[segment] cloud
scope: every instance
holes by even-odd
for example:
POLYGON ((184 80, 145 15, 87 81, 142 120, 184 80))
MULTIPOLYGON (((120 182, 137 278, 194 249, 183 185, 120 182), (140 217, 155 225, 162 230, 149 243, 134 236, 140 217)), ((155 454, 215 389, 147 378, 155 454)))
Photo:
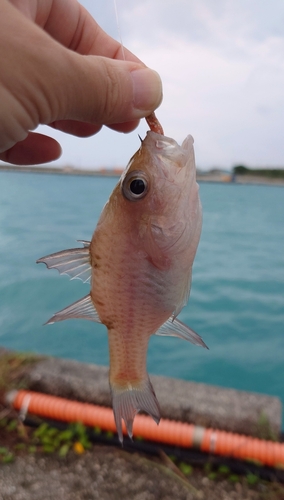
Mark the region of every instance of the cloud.
POLYGON ((281 32, 274 7, 280 7, 280 2, 273 2, 268 6, 254 2, 220 1, 214 2, 205 1, 180 2, 165 2, 162 10, 160 2, 144 2, 122 13, 129 33, 127 40, 129 47, 150 66, 160 71, 164 84, 164 101, 158 113, 167 133, 180 141, 188 131, 194 136, 199 166, 208 167, 215 165, 228 167, 236 163, 245 163, 251 166, 262 166, 283 165, 284 151, 282 125, 284 106, 283 95, 284 73, 284 44, 283 27, 281 32), (139 17, 139 24, 132 22, 139 17))

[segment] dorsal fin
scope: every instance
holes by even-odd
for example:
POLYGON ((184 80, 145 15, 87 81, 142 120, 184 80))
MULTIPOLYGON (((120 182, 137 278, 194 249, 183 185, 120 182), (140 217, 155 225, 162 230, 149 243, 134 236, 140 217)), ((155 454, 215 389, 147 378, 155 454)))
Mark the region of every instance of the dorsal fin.
POLYGON ((90 253, 89 248, 90 242, 82 241, 84 247, 64 250, 41 258, 36 261, 38 263, 45 263, 48 269, 57 269, 60 274, 65 274, 69 275, 73 279, 79 279, 86 283, 90 282, 91 274, 91 268, 90 253))

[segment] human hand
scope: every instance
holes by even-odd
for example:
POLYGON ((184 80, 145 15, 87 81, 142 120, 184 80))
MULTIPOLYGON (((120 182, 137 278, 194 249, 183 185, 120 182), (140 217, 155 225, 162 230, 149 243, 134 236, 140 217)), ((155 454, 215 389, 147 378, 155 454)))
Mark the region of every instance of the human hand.
POLYGON ((104 125, 121 132, 129 132, 135 129, 141 118, 148 115, 159 106, 162 98, 162 88, 160 79, 157 73, 149 69, 129 51, 124 50, 126 61, 121 60, 121 45, 104 32, 85 9, 75 0, 0 0, 0 62, 1 66, 0 79, 0 160, 18 164, 31 164, 48 162, 57 159, 61 153, 61 148, 57 141, 47 136, 32 132, 39 124, 47 124, 64 132, 83 137, 97 133, 104 125))

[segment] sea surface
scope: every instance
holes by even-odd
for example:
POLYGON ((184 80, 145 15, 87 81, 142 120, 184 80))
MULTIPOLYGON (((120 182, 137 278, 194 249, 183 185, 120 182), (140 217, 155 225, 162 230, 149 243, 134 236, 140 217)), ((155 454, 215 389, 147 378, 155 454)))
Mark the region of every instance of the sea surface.
MULTIPOLYGON (((209 347, 209 351, 175 338, 151 337, 148 355, 148 369, 150 373, 280 396, 284 405, 284 187, 201 183, 200 191, 204 215, 202 236, 193 268, 193 282, 189 303, 178 317, 199 333, 209 347)), ((53 252, 77 246, 76 239, 90 240, 102 208, 118 179, 113 178, 5 172, 0 172, 0 346, 18 350, 30 351, 104 365, 108 364, 108 345, 105 327, 88 321, 74 320, 43 326, 52 314, 88 293, 89 286, 78 280, 69 281, 68 276, 60 276, 57 271, 47 270, 43 264, 36 266, 36 259, 53 252)))

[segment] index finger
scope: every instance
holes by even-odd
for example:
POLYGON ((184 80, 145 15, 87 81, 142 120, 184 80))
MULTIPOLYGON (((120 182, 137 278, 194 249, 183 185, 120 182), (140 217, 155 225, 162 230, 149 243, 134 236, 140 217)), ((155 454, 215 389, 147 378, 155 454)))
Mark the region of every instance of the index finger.
MULTIPOLYGON (((139 58, 125 48, 122 53, 122 48, 120 43, 108 35, 98 24, 84 7, 75 0, 49 0, 50 8, 46 10, 46 4, 44 14, 36 17, 35 21, 40 20, 40 25, 56 40, 66 47, 83 55, 98 55, 114 59, 124 59, 123 52, 127 60, 140 63, 145 66, 139 58)), ((42 8, 38 5, 38 9, 42 8)))

